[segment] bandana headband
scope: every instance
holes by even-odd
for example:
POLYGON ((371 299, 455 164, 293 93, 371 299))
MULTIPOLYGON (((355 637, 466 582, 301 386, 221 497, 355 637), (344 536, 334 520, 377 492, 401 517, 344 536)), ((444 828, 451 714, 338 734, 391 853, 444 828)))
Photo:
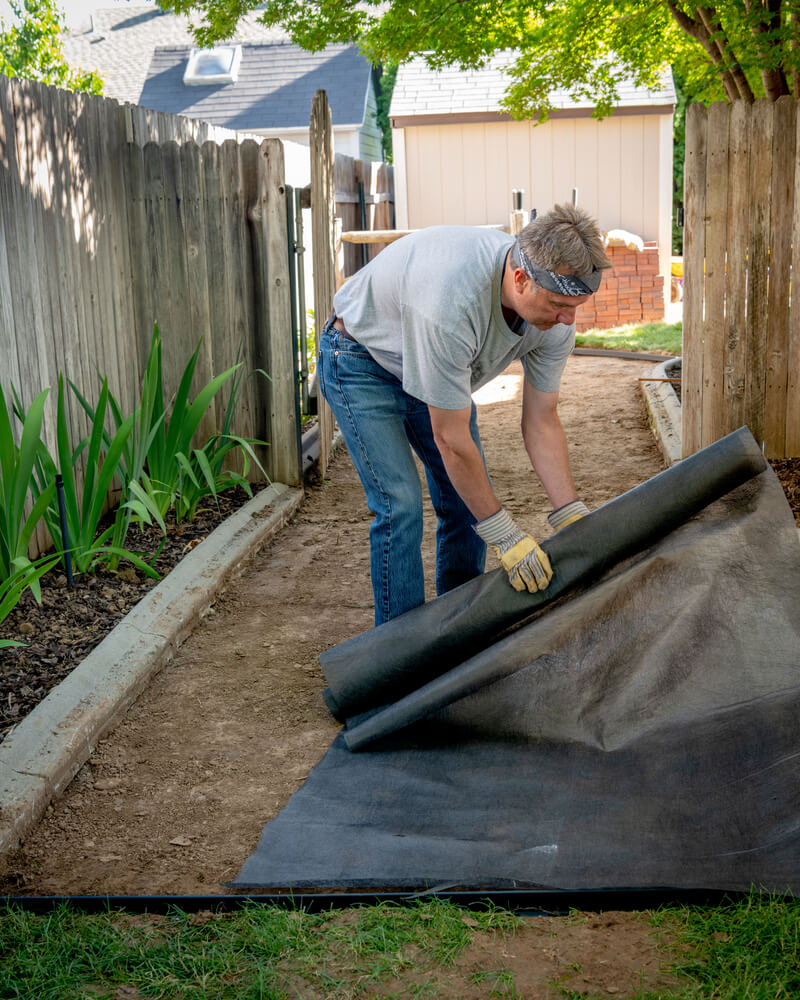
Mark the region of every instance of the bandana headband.
POLYGON ((517 250, 522 268, 529 277, 542 287, 552 292, 568 296, 579 296, 595 293, 599 287, 603 273, 595 267, 589 274, 579 276, 571 274, 567 275, 541 268, 534 264, 517 241, 517 250))

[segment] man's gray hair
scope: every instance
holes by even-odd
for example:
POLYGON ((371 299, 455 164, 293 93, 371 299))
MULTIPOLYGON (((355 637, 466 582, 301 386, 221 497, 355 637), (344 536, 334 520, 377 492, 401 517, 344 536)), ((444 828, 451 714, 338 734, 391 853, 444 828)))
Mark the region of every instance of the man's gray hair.
POLYGON ((527 224, 520 232, 518 238, 520 247, 536 265, 547 270, 580 275, 609 268, 613 265, 605 253, 603 236, 596 222, 585 210, 568 204, 554 206, 548 214, 539 216, 527 224))

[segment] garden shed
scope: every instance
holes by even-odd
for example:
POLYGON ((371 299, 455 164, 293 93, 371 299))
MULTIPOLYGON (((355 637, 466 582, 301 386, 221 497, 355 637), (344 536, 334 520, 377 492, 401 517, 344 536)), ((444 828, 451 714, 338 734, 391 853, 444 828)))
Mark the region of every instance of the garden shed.
MULTIPOLYGON (((577 196, 578 203, 595 216, 604 231, 621 230, 637 236, 646 251, 657 250, 660 305, 669 289, 672 197, 672 139, 675 90, 669 73, 658 90, 651 91, 628 82, 620 88, 620 99, 612 114, 601 121, 593 117, 594 105, 560 90, 550 94, 554 108, 548 121, 516 121, 500 107, 508 82, 507 70, 515 55, 507 52, 496 55, 485 67, 472 71, 451 67, 434 72, 420 57, 400 67, 390 109, 394 154, 397 227, 416 228, 438 224, 478 225, 508 223, 512 189, 523 189, 523 209, 541 211, 577 196)), ((644 271, 655 270, 649 262, 644 271)))

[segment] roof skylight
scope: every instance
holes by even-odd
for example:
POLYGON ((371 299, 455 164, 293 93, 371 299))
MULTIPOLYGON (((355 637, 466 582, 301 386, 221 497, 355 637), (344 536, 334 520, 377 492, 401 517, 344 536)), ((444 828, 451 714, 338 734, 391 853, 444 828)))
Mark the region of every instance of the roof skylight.
POLYGON ((223 85, 236 82, 242 57, 241 45, 226 45, 208 49, 192 48, 183 78, 184 85, 195 86, 223 85))

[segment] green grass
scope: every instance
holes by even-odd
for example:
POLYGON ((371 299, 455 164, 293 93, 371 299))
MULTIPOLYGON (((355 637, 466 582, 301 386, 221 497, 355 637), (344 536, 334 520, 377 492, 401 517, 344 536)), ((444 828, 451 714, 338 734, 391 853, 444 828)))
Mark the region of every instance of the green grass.
POLYGON ((187 1000, 276 1000, 292 995, 359 996, 368 986, 413 972, 419 996, 428 994, 434 985, 426 981, 425 972, 450 965, 472 939, 475 928, 508 934, 519 920, 507 911, 491 909, 468 913, 453 905, 435 899, 410 907, 383 905, 315 914, 276 907, 247 906, 232 913, 190 915, 174 909, 167 917, 129 915, 115 912, 85 916, 64 906, 47 915, 33 915, 11 905, 0 913, 0 997, 51 1000, 157 997, 187 1000))
MULTIPOLYGON (((800 898, 789 899, 767 895, 751 894, 747 899, 724 906, 707 908, 687 907, 659 911, 653 918, 655 924, 671 923, 689 950, 688 956, 676 968, 690 982, 685 991, 674 995, 675 1000, 706 1000, 789 1000, 800 997, 800 898)), ((673 1000, 672 994, 662 1000, 673 1000)))
POLYGON ((576 335, 576 346, 643 352, 666 353, 675 356, 680 356, 682 352, 682 323, 651 322, 642 324, 630 324, 607 329, 592 329, 576 335))
MULTIPOLYGON (((229 913, 188 914, 174 909, 167 916, 135 915, 117 911, 88 915, 63 906, 46 915, 34 915, 10 903, 0 913, 0 997, 30 1000, 139 1000, 144 997, 188 1000, 276 1000, 290 996, 353 998, 361 996, 437 997, 442 983, 472 985, 488 997, 518 997, 512 972, 499 959, 441 974, 442 968, 450 968, 478 931, 504 938, 513 934, 521 919, 503 910, 465 911, 447 902, 435 899, 408 906, 380 905, 311 914, 286 908, 249 905, 229 913)), ((743 900, 716 907, 669 907, 643 916, 684 946, 674 967, 682 986, 678 992, 641 994, 639 1000, 785 1000, 800 996, 800 900, 753 894, 743 900)), ((586 1000, 592 995, 562 990, 563 997, 586 1000)))

